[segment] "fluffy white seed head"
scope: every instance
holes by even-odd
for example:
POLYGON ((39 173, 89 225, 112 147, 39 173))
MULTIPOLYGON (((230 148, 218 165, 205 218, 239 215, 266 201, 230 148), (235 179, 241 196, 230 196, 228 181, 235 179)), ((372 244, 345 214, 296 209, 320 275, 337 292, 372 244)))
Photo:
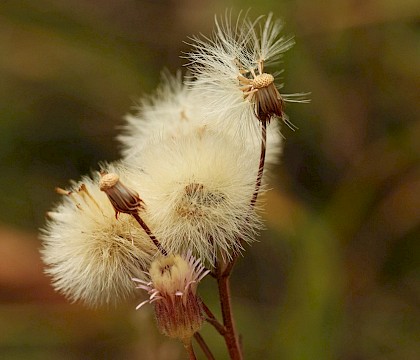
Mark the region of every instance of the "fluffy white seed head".
POLYGON ((280 72, 275 69, 270 74, 266 73, 266 67, 278 63, 283 53, 293 45, 293 40, 279 35, 282 28, 281 20, 273 20, 271 13, 265 20, 261 17, 252 22, 246 15, 233 20, 231 13, 227 13, 224 19, 216 19, 216 25, 212 38, 200 37, 193 38, 193 51, 187 55, 192 79, 189 83, 199 97, 204 100, 205 110, 210 116, 218 120, 220 126, 232 126, 231 122, 239 122, 243 132, 258 129, 258 121, 269 122, 272 117, 277 117, 287 122, 287 118, 283 111, 283 97, 279 92, 274 82, 280 72))
POLYGON ((146 144, 148 138, 158 134, 163 137, 172 137, 189 132, 191 128, 201 124, 201 118, 196 116, 196 112, 199 108, 192 99, 192 95, 188 87, 183 84, 181 72, 179 70, 175 77, 168 72, 163 72, 161 84, 153 95, 142 99, 134 114, 129 114, 125 116, 126 124, 123 128, 123 134, 117 137, 123 146, 122 150, 123 156, 130 156, 133 151, 140 151, 142 147, 146 144))
POLYGON ((147 236, 129 214, 122 214, 116 219, 115 212, 105 193, 99 190, 99 174, 92 179, 86 177, 79 183, 73 185, 70 190, 58 190, 64 197, 59 205, 49 213, 49 219, 41 237, 43 241, 42 258, 46 266, 46 273, 52 277, 53 285, 57 290, 73 301, 81 300, 91 306, 113 304, 133 294, 132 277, 143 277, 143 271, 147 269, 156 251, 155 247, 147 236))
POLYGON ((201 258, 213 263, 217 255, 228 257, 241 250, 243 241, 248 242, 254 239, 256 230, 260 227, 260 218, 249 205, 254 191, 259 158, 259 153, 250 152, 242 143, 236 144, 233 139, 223 134, 213 132, 204 127, 194 132, 174 139, 155 139, 136 156, 131 157, 131 165, 137 165, 135 177, 142 188, 142 197, 145 203, 145 208, 150 226, 164 248, 170 253, 181 253, 191 249, 201 258))

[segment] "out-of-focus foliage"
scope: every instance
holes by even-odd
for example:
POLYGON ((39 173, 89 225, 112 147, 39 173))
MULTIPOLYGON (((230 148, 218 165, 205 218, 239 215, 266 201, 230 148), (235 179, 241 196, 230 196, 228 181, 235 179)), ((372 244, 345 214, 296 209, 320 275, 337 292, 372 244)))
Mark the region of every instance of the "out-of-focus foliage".
MULTIPOLYGON (((233 276, 234 309, 248 359, 416 359, 420 353, 419 282, 420 170, 419 166, 420 60, 419 2, 414 0, 320 1, 223 1, 47 0, 0 1, 0 254, 0 359, 182 359, 185 355, 179 345, 157 334, 150 311, 134 311, 134 302, 117 309, 87 310, 77 305, 69 305, 50 288, 38 258, 36 232, 52 202, 58 200, 52 188, 67 185, 69 177, 75 179, 97 167, 97 161, 118 159, 118 145, 114 140, 121 119, 139 97, 154 90, 163 66, 174 72, 184 62, 178 56, 189 47, 181 42, 193 34, 210 32, 214 13, 222 13, 225 7, 248 9, 257 16, 271 11, 286 22, 285 33, 294 33, 297 45, 284 56, 285 92, 310 91, 312 102, 308 105, 288 104, 287 112, 299 131, 284 130, 286 145, 282 162, 271 176, 274 189, 267 195, 267 229, 239 262, 233 276)), ((219 359, 225 358, 222 341, 208 325, 202 330, 219 359)), ((218 307, 210 278, 203 285, 203 295, 213 309, 218 307)))

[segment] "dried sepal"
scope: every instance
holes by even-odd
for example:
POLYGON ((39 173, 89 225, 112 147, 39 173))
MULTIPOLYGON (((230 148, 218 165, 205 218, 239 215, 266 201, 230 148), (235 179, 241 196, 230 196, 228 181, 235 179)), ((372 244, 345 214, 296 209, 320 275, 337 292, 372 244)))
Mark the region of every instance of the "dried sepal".
POLYGON ((120 180, 118 175, 114 173, 107 173, 101 172, 101 178, 99 184, 100 190, 106 193, 111 203, 114 208, 116 219, 119 213, 133 214, 137 214, 139 210, 144 208, 143 202, 136 191, 124 185, 120 180))
POLYGON ((246 77, 245 75, 246 71, 240 71, 241 67, 237 70, 241 73, 238 76, 239 83, 243 86, 240 87, 244 94, 244 98, 252 104, 254 109, 254 113, 258 120, 269 123, 272 117, 277 117, 283 120, 284 114, 284 102, 281 95, 274 84, 274 76, 267 73, 263 73, 263 62, 261 61, 258 67, 260 72, 257 76, 253 70, 252 73, 252 79, 246 77))
POLYGON ((155 259, 152 263, 149 271, 150 281, 134 278, 133 280, 138 284, 137 288, 148 292, 149 298, 138 305, 137 309, 148 303, 153 304, 155 312, 158 328, 164 335, 181 340, 184 343, 189 341, 192 337, 202 326, 204 319, 202 307, 202 303, 196 293, 198 283, 208 274, 209 270, 206 270, 199 260, 195 259, 189 251, 187 254, 182 256, 178 255, 160 256, 155 259))

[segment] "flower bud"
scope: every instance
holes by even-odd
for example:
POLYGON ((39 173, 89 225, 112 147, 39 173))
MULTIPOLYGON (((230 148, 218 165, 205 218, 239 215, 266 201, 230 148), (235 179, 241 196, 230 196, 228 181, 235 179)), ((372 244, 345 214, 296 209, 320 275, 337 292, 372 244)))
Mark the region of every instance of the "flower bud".
POLYGON ((105 192, 114 208, 116 217, 118 217, 118 213, 137 214, 138 210, 143 208, 142 201, 139 196, 137 192, 131 189, 126 186, 119 180, 119 176, 114 173, 101 173, 101 178, 99 184, 100 190, 105 192))
POLYGON ((186 256, 175 255, 161 256, 155 259, 152 263, 149 271, 150 277, 150 282, 139 279, 132 279, 140 285, 136 287, 147 291, 150 298, 137 306, 138 309, 147 303, 153 303, 158 327, 161 332, 165 335, 186 342, 200 329, 204 320, 201 301, 196 294, 197 284, 209 272, 189 252, 186 256))
POLYGON ((262 122, 270 122, 271 117, 277 117, 283 120, 284 114, 284 102, 274 83, 274 77, 270 74, 264 73, 259 75, 258 75, 250 82, 252 90, 249 93, 249 100, 254 106, 254 112, 256 117, 262 122))

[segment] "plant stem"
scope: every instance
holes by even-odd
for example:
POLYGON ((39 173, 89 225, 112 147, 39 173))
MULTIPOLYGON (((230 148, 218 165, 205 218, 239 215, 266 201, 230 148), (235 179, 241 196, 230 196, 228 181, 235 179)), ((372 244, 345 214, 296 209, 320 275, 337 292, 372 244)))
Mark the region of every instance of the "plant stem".
POLYGON ((218 276, 217 280, 222 314, 224 326, 226 330, 224 337, 228 350, 231 360, 242 360, 242 353, 235 327, 232 311, 230 290, 229 281, 229 276, 225 276, 225 271, 219 266, 218 276))
POLYGON ((267 129, 267 125, 265 121, 261 122, 262 127, 261 130, 261 148, 259 165, 256 183, 254 193, 251 200, 251 207, 252 209, 255 205, 260 189, 261 185, 265 162, 266 151, 267 129))
POLYGON ((201 335, 198 332, 194 334, 194 337, 197 342, 201 348, 203 352, 206 356, 208 360, 215 360, 215 359, 210 349, 201 335))
MULTIPOLYGON (((236 253, 235 253, 232 258, 227 264, 224 270, 223 271, 223 276, 227 276, 226 277, 230 276, 231 273, 233 269, 234 265, 235 265, 238 258, 238 254, 236 253)), ((238 240, 242 242, 242 239, 238 240)))
POLYGON ((207 316, 206 319, 207 322, 214 326, 217 331, 223 336, 225 335, 226 331, 225 327, 218 321, 212 312, 202 300, 202 305, 203 309, 207 316))
POLYGON ((194 350, 192 346, 192 343, 191 338, 183 343, 186 350, 189 356, 189 360, 197 360, 196 356, 195 355, 194 350))
POLYGON ((137 213, 132 213, 132 215, 143 229, 155 245, 161 253, 165 256, 167 256, 168 253, 167 252, 161 245, 150 229, 137 213))
MULTIPOLYGON (((224 337, 231 360, 242 360, 243 358, 241 345, 236 330, 232 310, 230 290, 230 276, 239 254, 234 254, 231 260, 222 267, 221 263, 217 264, 217 272, 216 277, 218 284, 219 296, 223 320, 224 330, 223 332, 219 331, 218 327, 213 323, 215 319, 214 315, 210 311, 210 314, 206 312, 209 318, 206 320, 214 325, 219 332, 224 337)), ((251 199, 250 206, 251 210, 255 207, 261 186, 265 163, 267 134, 267 126, 266 122, 261 122, 261 148, 259 164, 256 182, 254 192, 251 199)), ((242 238, 237 240, 242 242, 242 238)))

